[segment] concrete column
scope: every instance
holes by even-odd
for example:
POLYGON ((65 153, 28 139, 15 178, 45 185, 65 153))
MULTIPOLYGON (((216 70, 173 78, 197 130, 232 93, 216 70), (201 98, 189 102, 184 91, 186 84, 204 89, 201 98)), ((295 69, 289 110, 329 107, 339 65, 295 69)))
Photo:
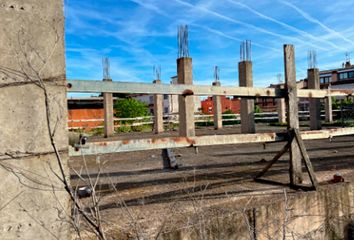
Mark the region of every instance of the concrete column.
MULTIPOLYGON (((255 133, 254 107, 254 100, 252 99, 241 99, 241 115, 240 113, 241 121, 241 132, 244 133, 255 133)), ((242 87, 253 87, 252 66, 252 62, 250 61, 243 61, 239 63, 238 67, 239 71, 239 86, 242 87)))
POLYGON ((277 99, 276 100, 277 108, 278 118, 278 122, 281 124, 285 124, 286 122, 286 108, 285 99, 283 98, 279 98, 277 99))
MULTIPOLYGON (((288 111, 287 118, 288 129, 299 129, 298 108, 297 88, 296 79, 295 55, 294 46, 292 45, 284 45, 284 59, 285 75, 285 79, 288 97, 286 101, 288 111)), ((301 165, 302 159, 299 148, 296 141, 292 141, 290 149, 290 184, 294 186, 302 182, 302 169, 301 165)))
POLYGON ((71 234, 69 225, 71 208, 68 194, 65 190, 62 182, 57 176, 63 178, 59 165, 61 161, 66 180, 70 178, 67 162, 68 155, 66 79, 64 44, 64 29, 63 0, 37 0, 33 1, 7 0, 2 0, 0 8, 0 136, 0 180, 0 239, 68 239, 71 234), (60 154, 60 162, 56 156, 55 151, 53 143, 60 154), (31 76, 30 80, 25 76, 31 76))
MULTIPOLYGON (((194 113, 194 100, 192 91, 186 91, 185 95, 179 97, 179 133, 181 137, 190 137, 195 136, 194 113)), ((178 77, 177 84, 193 84, 192 71, 192 58, 185 57, 177 59, 177 73, 178 77)))
POLYGON ((332 105, 332 97, 330 96, 325 98, 325 121, 331 123, 333 122, 333 118, 332 105))
MULTIPOLYGON (((164 131, 163 118, 163 95, 159 94, 155 94, 154 97, 154 131, 156 134, 161 133, 164 131)), ((153 83, 156 84, 161 84, 161 80, 154 80, 153 83)))
MULTIPOLYGON (((222 129, 222 109, 221 100, 220 96, 213 95, 213 103, 214 121, 214 128, 217 129, 222 129)), ((212 86, 221 86, 220 82, 213 82, 212 86)))
MULTIPOLYGON (((114 120, 113 101, 113 94, 111 93, 103 93, 104 103, 104 137, 106 138, 110 137, 114 135, 114 120)), ((105 79, 102 81, 113 81, 110 79, 105 79)))
MULTIPOLYGON (((321 128, 321 103, 320 99, 316 98, 310 98, 309 100, 310 120, 310 129, 313 130, 320 130, 321 128)), ((308 69, 307 76, 308 74, 308 89, 320 89, 320 86, 319 71, 316 67, 312 69, 308 69)))

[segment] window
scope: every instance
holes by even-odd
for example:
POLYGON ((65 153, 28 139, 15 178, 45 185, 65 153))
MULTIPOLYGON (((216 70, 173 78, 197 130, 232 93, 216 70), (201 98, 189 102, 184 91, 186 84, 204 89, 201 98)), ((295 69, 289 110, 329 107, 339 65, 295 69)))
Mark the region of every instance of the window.
POLYGON ((321 84, 330 83, 331 81, 331 77, 322 77, 321 76, 320 81, 321 84))
POLYGON ((154 102, 154 97, 152 96, 149 97, 149 102, 152 103, 154 102))
POLYGON ((339 79, 342 80, 349 78, 348 77, 348 72, 344 72, 346 73, 340 73, 339 75, 339 79))
POLYGON ((165 106, 164 111, 165 114, 168 113, 168 107, 166 107, 165 106))
POLYGON ((348 74, 348 78, 354 78, 354 72, 349 72, 348 74))
POLYGON ((163 96, 166 101, 168 99, 168 95, 166 94, 163 95, 163 96))

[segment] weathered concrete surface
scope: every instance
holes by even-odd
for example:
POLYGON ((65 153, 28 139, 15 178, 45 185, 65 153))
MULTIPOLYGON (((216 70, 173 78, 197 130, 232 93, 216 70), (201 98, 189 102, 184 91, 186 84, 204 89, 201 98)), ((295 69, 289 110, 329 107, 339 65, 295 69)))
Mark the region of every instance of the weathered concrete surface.
POLYGON ((70 212, 68 196, 64 191, 63 185, 54 174, 59 174, 58 163, 53 151, 49 136, 45 96, 46 91, 50 123, 54 140, 58 149, 61 153, 64 167, 67 171, 67 138, 66 127, 67 123, 64 42, 64 28, 63 5, 62 0, 2 0, 0 6, 0 159, 0 215, 0 239, 65 239, 68 234, 68 226, 65 222, 70 212))
MULTIPOLYGON (((161 133, 164 131, 163 116, 163 95, 159 94, 155 94, 157 95, 154 95, 154 132, 157 134, 161 133)), ((154 80, 153 83, 156 84, 161 84, 161 80, 154 80)))
MULTIPOLYGON (((113 101, 113 94, 111 93, 103 93, 104 103, 104 136, 106 137, 110 137, 114 135, 114 120, 113 101)), ((105 79, 102 81, 113 81, 110 79, 105 79)))
POLYGON ((332 103, 332 98, 330 97, 326 97, 325 100, 325 121, 328 122, 332 123, 333 121, 332 103))
POLYGON ((190 225, 188 228, 175 230, 171 229, 161 239, 187 240, 188 239, 254 239, 264 240, 273 239, 326 239, 330 240, 337 239, 348 239, 348 226, 351 221, 351 217, 354 213, 353 206, 353 184, 343 184, 324 187, 317 192, 313 192, 279 195, 273 198, 265 199, 260 200, 256 197, 222 206, 222 208, 215 206, 207 211, 197 213, 195 216, 189 219, 190 225), (199 218, 202 214, 214 216, 206 219, 199 218), (234 205, 238 203, 238 208, 234 205))
MULTIPOLYGON (((313 130, 317 130, 321 129, 321 103, 320 99, 309 98, 309 102, 310 122, 310 129, 313 130)), ((308 74, 308 88, 311 89, 320 89, 319 69, 315 68, 313 69, 308 69, 307 76, 308 74)))
MULTIPOLYGON (((213 96, 214 115, 214 128, 217 129, 221 129, 222 127, 222 109, 221 100, 220 96, 213 96)), ((217 82, 213 82, 212 86, 221 86, 221 84, 218 80, 217 82)))
MULTIPOLYGON (((241 120, 241 129, 242 133, 255 133, 256 129, 255 130, 254 109, 254 100, 252 99, 241 99, 241 114, 240 112, 241 120)), ((238 67, 239 71, 239 86, 242 87, 253 87, 252 65, 252 61, 243 61, 239 63, 238 67)))
MULTIPOLYGON (((179 130, 180 136, 189 137, 195 136, 194 115, 194 103, 193 92, 187 91, 185 95, 179 96, 179 119, 180 123, 179 126, 179 130)), ((178 58, 177 61, 177 67, 178 81, 177 79, 178 84, 193 84, 192 63, 192 58, 178 58)))

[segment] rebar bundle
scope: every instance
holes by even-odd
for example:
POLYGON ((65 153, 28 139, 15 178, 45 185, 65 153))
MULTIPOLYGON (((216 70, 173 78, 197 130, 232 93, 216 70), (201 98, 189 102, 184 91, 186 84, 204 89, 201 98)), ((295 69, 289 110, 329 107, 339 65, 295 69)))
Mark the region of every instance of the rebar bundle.
POLYGON ((103 79, 111 79, 110 72, 110 61, 108 57, 104 57, 102 58, 103 74, 103 79))
POLYGON ((252 45, 250 40, 245 40, 247 41, 243 41, 240 45, 240 61, 251 61, 252 59, 252 45))
POLYGON ((188 26, 186 25, 182 25, 178 26, 178 37, 177 35, 178 41, 178 58, 190 57, 189 56, 189 51, 188 34, 188 26))

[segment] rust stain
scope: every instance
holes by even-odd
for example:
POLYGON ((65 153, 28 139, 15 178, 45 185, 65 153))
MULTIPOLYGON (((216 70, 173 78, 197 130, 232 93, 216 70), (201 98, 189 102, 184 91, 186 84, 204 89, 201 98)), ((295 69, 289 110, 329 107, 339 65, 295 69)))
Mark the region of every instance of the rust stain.
POLYGON ((309 93, 309 98, 312 98, 313 96, 312 92, 309 93))
POLYGON ((123 144, 125 145, 130 143, 130 140, 123 140, 122 143, 123 144))
POLYGON ((267 90, 266 92, 267 96, 270 96, 270 90, 267 90))
POLYGON ((183 96, 187 96, 194 95, 194 92, 192 90, 188 89, 186 90, 182 93, 183 96))
POLYGON ((254 95, 257 97, 261 97, 261 94, 257 93, 254 95))
POLYGON ((101 142, 100 141, 99 146, 107 146, 107 142, 101 142))

